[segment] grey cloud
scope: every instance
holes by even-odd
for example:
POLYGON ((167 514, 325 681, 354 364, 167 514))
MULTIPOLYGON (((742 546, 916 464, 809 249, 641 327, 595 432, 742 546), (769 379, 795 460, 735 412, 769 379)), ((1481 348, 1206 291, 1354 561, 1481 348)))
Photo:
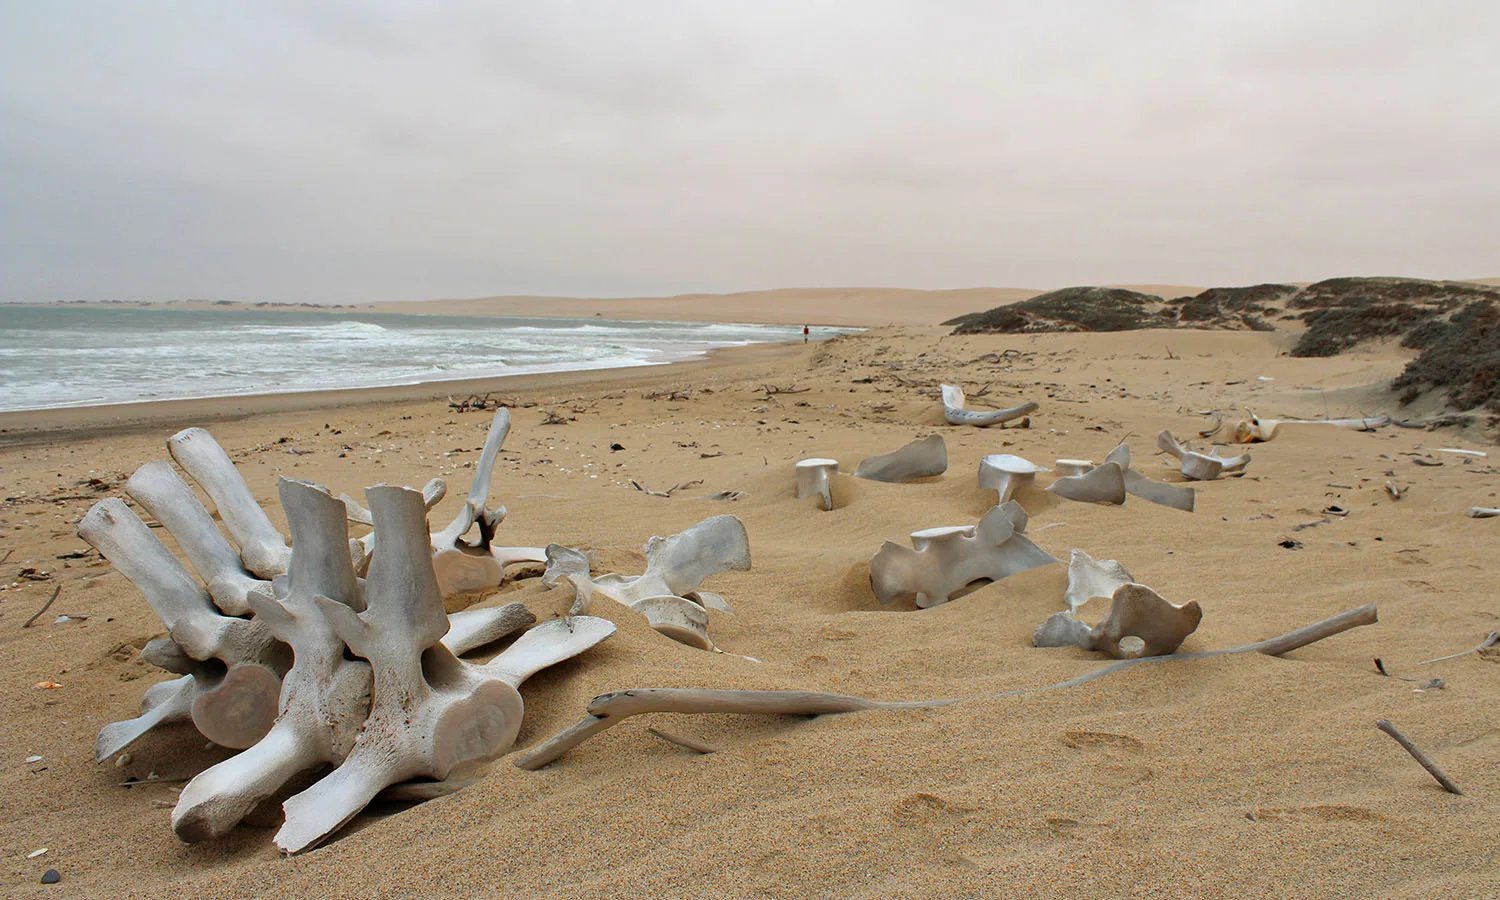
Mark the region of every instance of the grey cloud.
POLYGON ((1373 272, 1455 277, 1497 274, 1493 223, 1500 220, 1500 185, 1491 172, 1500 144, 1500 60, 1488 44, 1500 25, 1500 7, 1466 2, 1258 3, 597 3, 499 4, 81 3, 5 4, 0 52, 0 300, 206 296, 327 302, 512 293, 619 295, 800 285, 1047 286, 1085 282, 1227 283, 1373 272))

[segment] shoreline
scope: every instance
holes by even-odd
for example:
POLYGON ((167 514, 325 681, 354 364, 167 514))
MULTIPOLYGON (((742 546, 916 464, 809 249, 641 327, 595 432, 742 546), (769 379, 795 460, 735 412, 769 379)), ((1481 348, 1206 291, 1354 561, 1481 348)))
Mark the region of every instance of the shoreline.
POLYGON ((781 359, 803 344, 793 341, 715 348, 693 358, 631 366, 489 376, 409 384, 138 401, 40 409, 0 411, 0 447, 24 446, 80 436, 90 437, 159 428, 164 425, 231 421, 267 414, 337 409, 512 391, 518 392, 553 386, 619 386, 625 388, 652 383, 676 374, 781 359))

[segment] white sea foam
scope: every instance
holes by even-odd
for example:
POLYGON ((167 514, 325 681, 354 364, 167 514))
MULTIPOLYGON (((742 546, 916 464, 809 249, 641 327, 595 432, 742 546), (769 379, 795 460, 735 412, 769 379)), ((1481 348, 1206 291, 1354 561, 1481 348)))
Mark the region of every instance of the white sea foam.
POLYGON ((456 380, 505 375, 648 365, 699 356, 710 348, 799 339, 801 327, 687 323, 484 317, 400 316, 355 317, 311 312, 159 310, 68 307, 0 308, 0 409, 27 409, 190 397, 230 396, 456 380))

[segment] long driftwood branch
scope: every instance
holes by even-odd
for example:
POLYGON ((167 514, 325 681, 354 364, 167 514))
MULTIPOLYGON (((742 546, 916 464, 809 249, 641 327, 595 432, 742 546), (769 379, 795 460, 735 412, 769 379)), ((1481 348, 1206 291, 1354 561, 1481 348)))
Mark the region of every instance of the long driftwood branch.
POLYGON ((656 712, 681 713, 818 715, 878 710, 939 708, 973 700, 996 699, 1074 687, 1137 666, 1174 661, 1201 659, 1252 652, 1278 656, 1354 628, 1377 622, 1376 606, 1365 605, 1270 639, 1226 649, 1120 660, 1062 682, 971 697, 891 701, 817 692, 724 690, 685 688, 646 688, 609 692, 595 697, 588 705, 586 718, 518 756, 513 764, 525 770, 541 769, 590 737, 632 716, 656 712))

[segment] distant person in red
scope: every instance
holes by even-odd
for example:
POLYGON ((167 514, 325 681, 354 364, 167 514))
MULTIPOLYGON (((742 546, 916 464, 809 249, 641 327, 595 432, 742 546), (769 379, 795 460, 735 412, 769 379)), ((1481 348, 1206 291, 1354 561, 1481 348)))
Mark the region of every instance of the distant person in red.
POLYGON ((804 343, 808 343, 810 331, 809 326, 805 325, 802 331, 804 338, 804 343))

